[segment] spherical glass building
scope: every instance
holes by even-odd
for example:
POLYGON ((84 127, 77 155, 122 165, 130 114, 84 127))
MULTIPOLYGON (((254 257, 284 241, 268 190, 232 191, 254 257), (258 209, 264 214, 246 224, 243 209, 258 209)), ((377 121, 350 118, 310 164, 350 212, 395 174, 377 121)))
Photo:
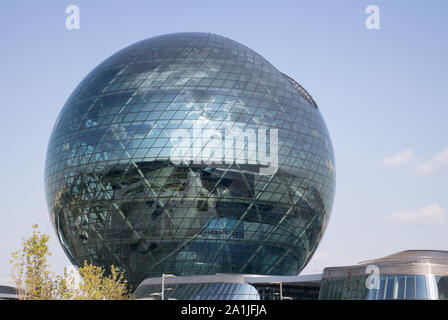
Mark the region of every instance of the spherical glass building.
POLYGON ((335 189, 335 166, 332 146, 327 128, 314 100, 297 82, 280 72, 256 52, 228 38, 208 33, 177 33, 151 38, 124 48, 101 63, 81 82, 65 104, 56 122, 48 146, 45 173, 46 196, 51 219, 65 252, 74 264, 81 265, 84 260, 107 267, 113 264, 121 268, 134 288, 146 277, 156 277, 162 274, 189 275, 228 273, 295 275, 306 265, 316 248, 328 223, 335 189))

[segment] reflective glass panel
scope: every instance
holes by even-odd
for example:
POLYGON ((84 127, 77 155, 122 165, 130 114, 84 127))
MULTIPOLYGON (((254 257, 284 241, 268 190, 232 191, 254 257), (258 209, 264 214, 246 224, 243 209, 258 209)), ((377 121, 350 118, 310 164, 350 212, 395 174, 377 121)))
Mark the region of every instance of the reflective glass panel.
POLYGON ((415 299, 415 276, 413 275, 406 275, 406 293, 405 298, 408 299, 415 299))
POLYGON ((425 280, 425 276, 421 275, 417 275, 416 278, 416 299, 426 299, 427 297, 426 285, 425 280))
POLYGON ((378 291, 378 294, 377 299, 380 300, 384 299, 385 293, 386 280, 386 276, 382 275, 380 277, 380 287, 378 291))
POLYGON ((404 298, 405 280, 405 276, 403 275, 397 275, 395 279, 394 295, 394 299, 402 299, 404 298))
POLYGON ((447 300, 448 298, 448 276, 437 276, 437 284, 438 298, 441 300, 447 300))
POLYGON ((394 294, 395 278, 395 276, 393 275, 388 275, 386 279, 386 288, 385 299, 392 299, 394 294))
POLYGON ((316 249, 329 221, 335 189, 335 162, 330 136, 323 118, 314 100, 297 82, 280 72, 260 55, 243 45, 224 37, 208 33, 177 33, 150 38, 124 48, 101 63, 85 77, 68 99, 57 119, 48 145, 45 170, 45 188, 50 217, 64 250, 74 264, 81 266, 85 260, 107 268, 112 264, 120 268, 134 288, 146 277, 157 277, 164 273, 183 275, 238 273, 297 275, 306 264, 316 249))

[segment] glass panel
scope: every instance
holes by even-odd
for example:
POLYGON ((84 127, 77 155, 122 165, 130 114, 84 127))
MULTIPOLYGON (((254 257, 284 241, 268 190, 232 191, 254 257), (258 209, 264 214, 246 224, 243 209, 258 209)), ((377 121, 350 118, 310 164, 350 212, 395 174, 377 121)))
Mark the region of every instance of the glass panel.
POLYGON ((367 276, 361 276, 357 282, 357 289, 356 296, 354 296, 358 299, 363 300, 367 299, 368 290, 366 284, 366 282, 367 276))
POLYGON ((437 282, 438 298, 441 300, 447 300, 448 298, 448 277, 446 276, 438 276, 437 278, 437 282))
POLYGON ((386 288, 385 299, 387 299, 389 300, 393 298, 394 291, 394 287, 395 277, 394 275, 388 275, 387 277, 386 288))
POLYGON ((428 274, 427 276, 426 274, 427 295, 428 299, 432 300, 436 300, 438 298, 437 289, 436 277, 432 274, 428 274))
POLYGON ((380 278, 380 287, 378 293, 377 300, 381 300, 384 299, 385 285, 386 277, 383 275, 381 275, 380 278))
POLYGON ((366 277, 366 278, 370 280, 364 282, 366 289, 366 299, 369 300, 375 300, 378 293, 378 289, 375 287, 378 286, 377 280, 378 282, 379 280, 380 279, 376 277, 372 278, 371 279, 370 276, 366 277), (367 288, 367 285, 369 284, 370 289, 367 288))
POLYGON ((415 299, 415 276, 413 275, 407 275, 406 278, 406 293, 405 298, 408 299, 415 299))
POLYGON ((416 299, 427 299, 426 286, 425 280, 425 276, 421 275, 417 275, 416 278, 416 299))
MULTIPOLYGON (((146 277, 160 277, 162 272, 179 276, 220 273, 289 275, 298 274, 317 247, 331 212, 335 185, 334 155, 329 134, 322 116, 313 100, 299 84, 279 71, 252 50, 229 39, 206 33, 180 33, 144 40, 113 55, 87 76, 67 101, 56 123, 49 143, 45 171, 46 193, 52 221, 65 250, 74 264, 82 265, 85 259, 97 265, 116 265, 125 271, 130 285, 135 288, 146 277), (271 168, 271 151, 278 150, 279 157, 271 168)), ((335 296, 342 296, 342 284, 336 283, 335 296)))
POLYGON ((334 299, 334 297, 335 293, 334 295, 335 290, 334 281, 333 279, 329 279, 328 286, 327 300, 328 299, 334 299))
POLYGON ((405 276, 403 275, 398 275, 395 280, 394 295, 394 299, 403 299, 404 297, 405 278, 405 276))
POLYGON ((375 300, 378 293, 378 290, 376 289, 369 289, 368 292, 367 296, 367 300, 375 300))
MULTIPOLYGON (((319 300, 326 300, 327 298, 327 292, 328 284, 328 280, 324 279, 323 279, 321 283, 321 289, 319 293, 319 300)), ((261 299, 264 299, 264 289, 260 290, 259 288, 258 292, 259 291, 261 299)))

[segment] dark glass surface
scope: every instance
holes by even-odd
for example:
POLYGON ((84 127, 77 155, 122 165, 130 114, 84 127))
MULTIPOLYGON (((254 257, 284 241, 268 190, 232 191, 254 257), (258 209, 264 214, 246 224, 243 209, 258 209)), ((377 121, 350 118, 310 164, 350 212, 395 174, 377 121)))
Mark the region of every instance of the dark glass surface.
POLYGON ((394 299, 404 299, 405 277, 405 275, 397 275, 395 281, 395 287, 394 299))
POLYGON ((395 277, 394 275, 388 275, 386 279, 386 288, 385 299, 389 300, 394 298, 394 291, 395 277))
POLYGON ((427 292, 426 287, 425 276, 423 275, 416 275, 416 299, 427 299, 427 292))
POLYGON ((438 294, 438 298, 441 300, 448 300, 448 277, 446 276, 437 276, 436 281, 438 294))
MULTIPOLYGON (((294 300, 317 300, 319 296, 319 291, 320 287, 315 285, 290 285, 283 283, 282 288, 282 295, 283 299, 294 300)), ((261 300, 280 300, 280 289, 278 284, 251 284, 258 291, 261 300)))
POLYGON ((384 275, 380 275, 380 286, 378 292, 377 300, 383 300, 385 295, 385 291, 386 277, 384 275))
MULTIPOLYGON (((216 282, 214 283, 197 283, 175 284, 170 284, 165 287, 164 296, 164 300, 260 300, 260 296, 257 290, 252 285, 244 283, 226 283, 216 282)), ((134 294, 137 299, 161 300, 162 285, 145 285, 139 287, 134 294)))
POLYGON ((415 275, 406 275, 406 296, 405 294, 406 299, 415 299, 415 275))
POLYGON ((134 44, 109 57, 86 76, 69 98, 57 119, 48 146, 45 173, 46 196, 51 219, 63 248, 73 263, 79 266, 86 260, 106 267, 113 264, 121 268, 134 288, 146 277, 161 276, 162 272, 180 275, 227 273, 242 273, 296 275, 307 263, 318 245, 329 220, 335 188, 335 168, 333 150, 325 123, 314 101, 299 84, 280 72, 262 57, 250 49, 230 39, 208 33, 180 33, 155 37, 134 44), (267 135, 269 155, 278 148, 278 168, 272 175, 260 172, 267 165, 250 151, 255 139, 253 133, 258 132, 258 143, 264 129, 267 135), (188 152, 202 150, 200 161, 188 159, 180 163, 173 160, 175 129, 184 129, 191 137, 188 152), (231 145, 219 146, 220 136, 213 133, 231 129, 240 131, 231 145), (234 153, 233 143, 244 147, 244 152, 235 155, 231 163, 224 161, 224 154, 234 153), (278 140, 276 145, 271 131, 278 130, 278 140), (193 129, 199 125, 199 133, 193 129))
POLYGON ((417 299, 446 300, 448 296, 448 284, 447 277, 438 275, 431 274, 423 275, 397 274, 395 275, 380 275, 380 288, 367 290, 365 286, 364 287, 366 276, 326 279, 322 279, 321 288, 319 294, 319 299, 323 300, 327 299, 332 300, 356 299, 379 300, 405 299, 412 300, 417 299), (340 294, 342 289, 345 294, 340 294))

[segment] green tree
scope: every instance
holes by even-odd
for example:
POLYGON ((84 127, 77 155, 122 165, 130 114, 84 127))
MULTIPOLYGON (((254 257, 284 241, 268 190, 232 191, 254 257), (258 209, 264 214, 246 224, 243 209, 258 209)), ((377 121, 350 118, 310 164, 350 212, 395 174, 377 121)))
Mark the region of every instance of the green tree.
POLYGON ((127 281, 115 266, 111 266, 109 275, 106 275, 106 270, 99 266, 90 265, 85 260, 83 267, 78 270, 83 280, 79 285, 79 289, 75 299, 86 300, 127 300, 132 298, 128 291, 127 285, 127 281))
POLYGON ((63 277, 56 275, 49 271, 50 266, 48 262, 48 258, 51 254, 48 247, 49 236, 41 233, 37 230, 38 226, 36 223, 33 227, 33 233, 30 238, 22 240, 23 248, 11 254, 12 258, 10 262, 12 266, 11 278, 18 289, 19 299, 26 300, 74 299, 85 300, 123 300, 132 298, 128 290, 128 286, 127 281, 122 273, 115 266, 111 266, 109 274, 101 267, 89 264, 85 261, 83 267, 78 270, 82 279, 78 284, 65 268, 63 277))
POLYGON ((10 262, 12 265, 12 271, 11 276, 14 283, 18 290, 19 299, 34 300, 46 300, 54 298, 54 291, 55 285, 52 274, 49 270, 48 258, 51 254, 48 249, 49 236, 41 233, 37 230, 38 226, 36 223, 33 227, 33 235, 28 239, 22 239, 23 248, 12 253, 12 259, 10 262))
POLYGON ((71 274, 68 274, 67 269, 66 267, 64 270, 64 276, 57 276, 55 288, 55 296, 60 300, 70 300, 75 298, 77 289, 75 281, 71 274))

